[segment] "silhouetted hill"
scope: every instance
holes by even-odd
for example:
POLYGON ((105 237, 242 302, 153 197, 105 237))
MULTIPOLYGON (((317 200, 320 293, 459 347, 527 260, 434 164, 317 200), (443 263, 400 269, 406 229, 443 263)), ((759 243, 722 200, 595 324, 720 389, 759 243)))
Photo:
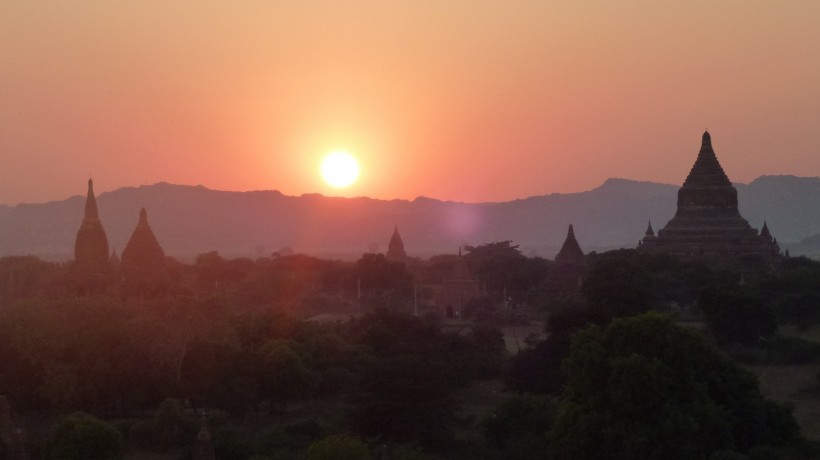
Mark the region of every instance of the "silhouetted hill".
MULTIPOLYGON (((167 254, 186 259, 214 249, 227 256, 263 256, 285 247, 319 256, 355 259, 368 250, 385 251, 394 224, 398 225, 409 255, 425 257, 437 253, 455 253, 459 245, 511 239, 529 254, 552 258, 564 239, 568 224, 574 224, 577 238, 585 251, 635 246, 644 233, 649 219, 657 231, 674 215, 678 186, 611 178, 595 189, 578 193, 545 195, 498 203, 459 203, 420 197, 412 201, 325 197, 316 193, 289 197, 277 191, 230 192, 211 190, 204 187, 167 184, 123 188, 98 196, 100 215, 112 248, 121 252, 137 222, 140 207, 147 207, 150 224, 167 254)), ((797 242, 820 232, 820 179, 789 176, 764 176, 747 185, 737 184, 742 214, 758 229, 765 217, 771 230, 780 242, 797 242)), ((75 196, 63 201, 0 208, 0 254, 34 254, 51 259, 72 258, 74 238, 81 221, 84 196, 75 196)), ((788 245, 796 255, 803 245, 788 245)))

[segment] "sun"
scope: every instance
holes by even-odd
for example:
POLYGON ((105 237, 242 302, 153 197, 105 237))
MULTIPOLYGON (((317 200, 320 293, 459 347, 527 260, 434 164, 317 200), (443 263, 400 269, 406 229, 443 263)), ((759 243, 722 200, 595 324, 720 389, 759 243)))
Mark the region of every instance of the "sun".
POLYGON ((357 161, 353 156, 346 152, 342 151, 336 151, 327 155, 322 162, 321 169, 322 176, 326 183, 333 187, 342 188, 349 186, 357 180, 359 173, 359 166, 357 161))

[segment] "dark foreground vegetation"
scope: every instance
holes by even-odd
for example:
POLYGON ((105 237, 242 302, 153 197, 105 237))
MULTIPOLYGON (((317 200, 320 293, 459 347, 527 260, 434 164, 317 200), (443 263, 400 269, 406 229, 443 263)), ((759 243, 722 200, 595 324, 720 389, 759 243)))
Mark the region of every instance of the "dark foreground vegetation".
POLYGON ((765 398, 748 366, 820 363, 820 343, 781 333, 783 329, 810 331, 820 320, 820 264, 803 258, 787 258, 776 268, 751 260, 733 266, 717 267, 623 250, 589 255, 583 285, 572 295, 558 297, 546 291, 542 282, 553 268, 548 261, 524 257, 508 241, 471 248, 465 258, 483 287, 483 296, 466 305, 461 319, 446 319, 432 305, 435 290, 454 260, 450 255, 401 265, 370 254, 351 264, 299 256, 227 260, 214 253, 202 255, 194 265, 172 264, 165 284, 146 296, 111 288, 93 295, 75 296, 63 277, 66 268, 30 258, 0 259, 0 392, 13 410, 0 424, 0 459, 15 458, 5 432, 9 423, 18 428, 30 459, 195 458, 198 433, 206 425, 217 459, 795 459, 820 458, 817 440, 806 440, 789 406, 765 398), (515 354, 505 347, 504 328, 543 322, 545 335, 529 337, 515 354))

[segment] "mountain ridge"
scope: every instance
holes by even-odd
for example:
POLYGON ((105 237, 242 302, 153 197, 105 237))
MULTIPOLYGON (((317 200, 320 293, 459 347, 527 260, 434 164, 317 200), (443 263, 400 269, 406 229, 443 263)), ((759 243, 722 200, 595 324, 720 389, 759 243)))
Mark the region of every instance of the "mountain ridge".
MULTIPOLYGON (((129 186, 102 193, 97 198, 101 218, 112 249, 122 251, 137 222, 140 208, 145 207, 153 230, 168 255, 186 259, 214 249, 227 256, 264 257, 284 247, 322 257, 355 259, 365 252, 385 250, 394 225, 398 226, 410 256, 425 257, 438 253, 455 253, 459 245, 512 239, 528 254, 551 258, 559 248, 571 223, 584 251, 636 246, 650 220, 655 229, 662 228, 675 212, 678 186, 611 177, 592 190, 570 193, 553 193, 500 202, 463 203, 420 196, 412 200, 328 197, 317 193, 288 196, 277 190, 221 191, 198 185, 183 185, 161 182, 151 185, 129 186)), ((741 214, 756 228, 761 228, 764 220, 783 246, 808 254, 820 252, 820 245, 809 238, 820 233, 820 177, 762 176, 747 184, 737 184, 741 214)), ((72 259, 74 238, 81 222, 84 197, 77 194, 64 200, 0 207, 0 255, 32 254, 51 260, 72 259)))

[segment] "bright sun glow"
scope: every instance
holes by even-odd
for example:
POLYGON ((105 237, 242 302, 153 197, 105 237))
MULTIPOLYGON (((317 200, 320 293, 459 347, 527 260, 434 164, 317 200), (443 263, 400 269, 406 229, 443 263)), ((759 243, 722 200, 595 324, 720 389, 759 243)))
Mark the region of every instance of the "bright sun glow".
POLYGON ((322 162, 321 170, 322 176, 329 185, 339 188, 346 187, 352 184, 357 178, 359 174, 359 168, 358 163, 355 158, 346 152, 338 151, 329 154, 322 162))

